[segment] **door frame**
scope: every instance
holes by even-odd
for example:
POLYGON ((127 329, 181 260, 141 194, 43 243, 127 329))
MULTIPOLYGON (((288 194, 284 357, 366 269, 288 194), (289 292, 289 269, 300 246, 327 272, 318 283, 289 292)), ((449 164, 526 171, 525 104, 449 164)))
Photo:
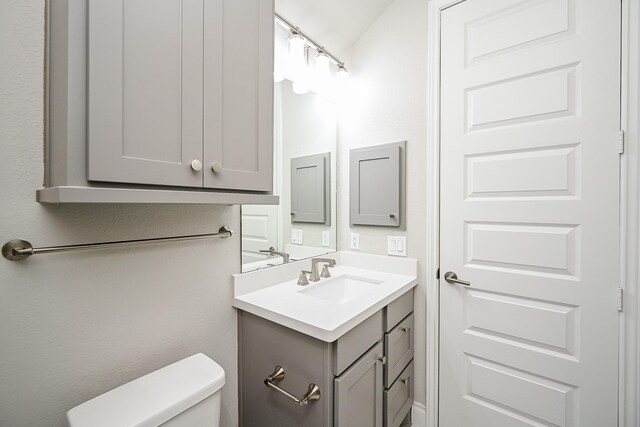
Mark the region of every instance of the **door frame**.
MULTIPOLYGON (((621 129, 625 131, 624 152, 620 158, 620 286, 624 291, 624 310, 619 317, 619 427, 640 427, 640 381, 639 377, 640 323, 639 271, 640 257, 640 44, 640 0, 620 0, 622 5, 621 100, 621 129)), ((428 0, 427 93, 427 245, 425 271, 426 279, 426 427, 438 427, 439 343, 439 309, 440 303, 438 271, 439 263, 440 219, 440 76, 441 12, 466 0, 428 0)))

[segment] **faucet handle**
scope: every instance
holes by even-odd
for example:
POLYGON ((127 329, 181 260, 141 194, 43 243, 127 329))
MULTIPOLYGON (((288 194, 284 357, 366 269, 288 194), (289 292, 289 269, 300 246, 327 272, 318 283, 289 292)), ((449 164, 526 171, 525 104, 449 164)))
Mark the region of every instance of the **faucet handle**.
POLYGON ((330 278, 331 276, 330 272, 329 271, 329 267, 333 267, 332 265, 326 264, 325 264, 320 275, 320 277, 325 278, 330 278))
POLYGON ((306 275, 307 274, 311 272, 309 272, 304 270, 302 271, 301 271, 297 284, 297 285, 301 286, 305 286, 309 285, 309 281, 306 275))

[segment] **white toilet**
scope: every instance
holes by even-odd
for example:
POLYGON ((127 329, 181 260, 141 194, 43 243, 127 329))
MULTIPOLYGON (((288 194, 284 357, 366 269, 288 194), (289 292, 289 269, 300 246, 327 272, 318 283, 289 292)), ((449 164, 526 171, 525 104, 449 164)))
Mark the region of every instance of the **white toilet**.
POLYGON ((225 372, 217 363, 200 353, 177 362, 121 386, 75 407, 67 412, 67 417, 70 427, 149 427, 162 425, 168 427, 219 427, 221 390, 225 382, 225 372))

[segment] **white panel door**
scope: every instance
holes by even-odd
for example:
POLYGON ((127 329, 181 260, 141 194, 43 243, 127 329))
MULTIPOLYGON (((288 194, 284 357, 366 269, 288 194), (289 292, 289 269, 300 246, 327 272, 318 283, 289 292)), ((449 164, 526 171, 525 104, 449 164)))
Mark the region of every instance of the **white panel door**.
POLYGON ((618 361, 618 314, 616 301, 619 273, 619 157, 617 143, 620 112, 620 3, 579 0, 468 0, 442 11, 441 58, 441 236, 440 427, 560 426, 565 427, 613 427, 617 425, 618 361), (471 286, 444 281, 446 272, 454 272, 471 286))
POLYGON ((242 242, 243 264, 263 260, 269 258, 269 254, 260 253, 260 250, 266 250, 272 247, 279 249, 278 232, 279 228, 278 211, 278 206, 254 205, 246 205, 242 207, 242 242))
POLYGON ((203 119, 202 115, 203 91, 203 0, 89 0, 88 97, 88 179, 95 181, 198 187, 203 185, 202 171, 192 169, 192 161, 203 162, 203 119))

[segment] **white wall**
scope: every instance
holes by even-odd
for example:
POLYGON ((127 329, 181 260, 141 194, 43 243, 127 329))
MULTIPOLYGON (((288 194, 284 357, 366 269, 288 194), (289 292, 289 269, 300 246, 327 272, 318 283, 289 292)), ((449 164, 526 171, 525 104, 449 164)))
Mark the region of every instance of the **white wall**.
POLYGON ((350 232, 360 233, 360 251, 386 255, 386 239, 388 235, 407 235, 408 256, 420 259, 419 284, 416 292, 415 331, 416 342, 415 373, 416 382, 415 400, 425 404, 425 319, 424 262, 426 255, 426 174, 427 61, 427 0, 396 0, 362 36, 347 53, 346 62, 351 74, 348 85, 348 95, 345 100, 338 121, 338 177, 338 222, 339 250, 350 250, 350 232), (349 227, 349 174, 348 170, 349 148, 360 147, 398 141, 407 140, 407 183, 406 230, 366 227, 349 227))
MULTIPOLYGON (((222 240, 161 244, 132 248, 37 256, 22 262, 10 262, 0 258, 0 426, 65 426, 65 412, 73 406, 121 384, 197 352, 204 352, 222 365, 228 374, 223 396, 222 426, 234 426, 237 421, 236 317, 232 307, 232 274, 240 270, 240 238, 222 240)), ((0 5, 0 208, 0 244, 14 238, 24 238, 38 245, 50 245, 163 236, 216 231, 222 223, 239 230, 239 209, 232 207, 186 206, 43 206, 35 202, 35 191, 43 182, 43 94, 44 0, 1 0, 0 5)))

